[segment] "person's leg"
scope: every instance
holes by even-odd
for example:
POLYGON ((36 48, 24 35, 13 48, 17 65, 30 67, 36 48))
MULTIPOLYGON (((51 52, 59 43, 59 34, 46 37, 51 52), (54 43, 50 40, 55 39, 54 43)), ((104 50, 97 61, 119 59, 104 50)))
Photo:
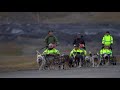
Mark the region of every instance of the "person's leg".
POLYGON ((102 44, 102 48, 101 49, 105 48, 104 47, 104 44, 102 44))
POLYGON ((112 49, 112 46, 110 45, 109 49, 113 50, 112 49))
POLYGON ((83 65, 83 61, 84 59, 82 55, 77 55, 77 58, 78 58, 78 63, 79 63, 78 66, 80 66, 81 67, 81 65, 83 65), (81 64, 79 65, 79 64, 81 64))
POLYGON ((72 67, 73 61, 74 58, 72 57, 70 57, 70 62, 69 60, 70 67, 72 67))

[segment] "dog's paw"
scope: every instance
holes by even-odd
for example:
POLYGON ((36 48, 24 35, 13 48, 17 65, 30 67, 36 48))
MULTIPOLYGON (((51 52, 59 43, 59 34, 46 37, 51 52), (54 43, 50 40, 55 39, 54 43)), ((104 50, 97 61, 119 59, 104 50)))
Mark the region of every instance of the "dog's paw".
POLYGON ((99 65, 96 66, 99 67, 99 65))
POLYGON ((81 66, 81 65, 77 67, 79 68, 83 67, 81 66))
POLYGON ((43 70, 41 69, 43 68, 39 68, 39 71, 43 70))

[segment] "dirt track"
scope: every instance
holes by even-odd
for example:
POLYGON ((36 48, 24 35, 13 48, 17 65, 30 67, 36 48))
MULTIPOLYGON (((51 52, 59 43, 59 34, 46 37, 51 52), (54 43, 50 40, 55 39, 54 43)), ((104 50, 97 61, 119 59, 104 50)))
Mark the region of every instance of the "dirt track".
POLYGON ((73 68, 69 70, 49 70, 41 71, 37 70, 21 71, 12 72, 0 73, 0 78, 120 78, 120 65, 116 65, 118 66, 101 66, 97 68, 87 67, 77 68, 73 68))

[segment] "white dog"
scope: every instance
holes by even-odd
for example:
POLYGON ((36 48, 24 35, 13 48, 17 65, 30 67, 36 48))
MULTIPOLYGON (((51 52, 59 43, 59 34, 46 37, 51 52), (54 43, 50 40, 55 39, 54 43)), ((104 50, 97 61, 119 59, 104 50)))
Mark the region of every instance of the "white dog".
POLYGON ((39 66, 39 70, 44 70, 46 67, 46 65, 48 70, 53 69, 57 69, 58 66, 59 68, 58 62, 59 64, 59 59, 55 60, 55 58, 53 57, 49 57, 45 58, 45 56, 41 55, 39 51, 35 51, 37 52, 37 62, 39 66))
POLYGON ((99 56, 98 52, 97 54, 92 55, 92 67, 99 67, 101 60, 99 57, 99 56))
POLYGON ((104 53, 103 58, 105 65, 109 65, 110 61, 109 63, 110 56, 106 54, 105 55, 104 53))
POLYGON ((86 67, 91 66, 92 60, 92 56, 86 56, 85 58, 86 66, 88 66, 86 67))
POLYGON ((44 67, 46 63, 45 57, 40 54, 39 51, 35 51, 37 52, 37 62, 39 66, 39 70, 44 70, 44 67))
POLYGON ((99 54, 98 53, 93 55, 92 54, 89 50, 89 56, 86 56, 85 59, 88 63, 89 61, 91 65, 92 63, 92 67, 96 67, 94 66, 99 67, 101 60, 99 58, 99 54))

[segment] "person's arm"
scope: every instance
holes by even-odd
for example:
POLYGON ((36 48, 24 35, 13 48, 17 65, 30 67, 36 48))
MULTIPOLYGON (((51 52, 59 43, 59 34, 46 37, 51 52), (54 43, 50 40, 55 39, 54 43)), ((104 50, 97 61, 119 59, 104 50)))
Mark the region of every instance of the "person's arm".
POLYGON ((84 50, 84 54, 86 57, 87 53, 86 50, 84 50))
POLYGON ((100 50, 100 56, 101 58, 103 54, 103 50, 100 50))
POLYGON ((70 53, 70 57, 74 56, 73 55, 73 49, 70 53))
POLYGON ((113 44, 113 37, 111 35, 111 44, 113 44))
POLYGON ((56 50, 56 54, 60 55, 60 54, 59 50, 56 50))
POLYGON ((112 56, 112 50, 110 50, 110 56, 112 56))
POLYGON ((102 44, 106 43, 105 42, 105 35, 102 39, 102 44))
POLYGON ((47 53, 47 48, 42 54, 42 55, 46 55, 47 53))
POLYGON ((48 44, 48 36, 46 36, 44 40, 45 43, 48 44))
POLYGON ((55 43, 58 45, 59 44, 58 40, 56 36, 54 36, 55 39, 55 43))

